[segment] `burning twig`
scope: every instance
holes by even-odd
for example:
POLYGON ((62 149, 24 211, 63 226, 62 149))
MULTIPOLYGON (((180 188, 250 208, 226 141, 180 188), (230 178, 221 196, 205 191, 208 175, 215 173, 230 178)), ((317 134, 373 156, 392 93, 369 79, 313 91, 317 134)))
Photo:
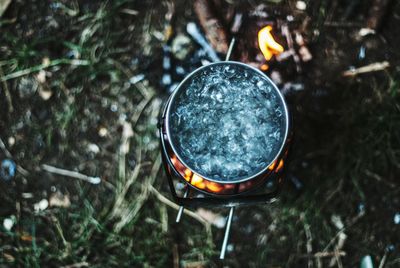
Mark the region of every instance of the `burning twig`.
POLYGON ((67 170, 55 167, 46 164, 42 164, 42 169, 50 173, 52 173, 60 175, 74 178, 78 179, 94 184, 98 184, 101 182, 101 178, 99 177, 93 177, 82 174, 78 172, 74 171, 67 170))
POLYGON ((228 35, 222 24, 218 18, 214 11, 213 3, 209 0, 195 0, 194 3, 194 10, 199 20, 200 24, 205 32, 208 40, 217 52, 222 53, 226 53, 228 49, 228 35))
POLYGON ((220 59, 214 50, 206 40, 194 22, 191 22, 187 24, 187 28, 186 29, 189 35, 205 50, 210 59, 216 62, 216 61, 220 61, 220 59))
POLYGON ((342 75, 346 77, 353 76, 360 74, 372 72, 379 71, 383 70, 389 67, 390 67, 390 65, 388 61, 383 61, 385 62, 380 62, 374 63, 361 67, 353 69, 348 70, 343 72, 342 75))

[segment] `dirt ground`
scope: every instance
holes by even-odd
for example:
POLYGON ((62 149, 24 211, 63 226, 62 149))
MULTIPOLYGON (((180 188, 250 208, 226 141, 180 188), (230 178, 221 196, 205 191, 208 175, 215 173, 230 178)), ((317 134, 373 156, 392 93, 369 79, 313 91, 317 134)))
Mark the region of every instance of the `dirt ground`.
MULTIPOLYGON (((228 214, 226 209, 212 209, 205 219, 185 215, 179 225, 175 224, 177 208, 172 202, 161 163, 157 129, 158 114, 169 93, 161 83, 164 71, 162 67, 166 28, 171 27, 174 34, 185 34, 186 23, 196 20, 191 1, 151 1, 127 0, 105 1, 76 1, 12 0, 0 20, 0 267, 313 267, 359 267, 365 256, 370 256, 376 267, 400 267, 400 66, 400 2, 391 2, 376 34, 362 37, 358 34, 369 16, 370 1, 317 0, 305 1, 306 11, 299 11, 295 0, 251 1, 222 1, 221 12, 240 6, 243 13, 252 10, 262 3, 274 9, 305 18, 309 21, 303 32, 313 59, 303 66, 303 71, 288 78, 304 85, 303 89, 289 92, 286 96, 293 115, 294 141, 287 170, 293 178, 287 178, 277 201, 273 205, 236 208, 226 260, 222 262, 218 258, 224 231, 212 222, 228 214), (346 77, 342 73, 347 70, 385 61, 391 66, 382 70, 346 77), (86 175, 76 178, 56 174, 54 167, 86 175), (171 22, 166 15, 173 4, 176 18, 171 22)), ((266 73, 282 68, 275 62, 266 73)), ((205 215, 204 211, 193 210, 198 214, 205 215)))

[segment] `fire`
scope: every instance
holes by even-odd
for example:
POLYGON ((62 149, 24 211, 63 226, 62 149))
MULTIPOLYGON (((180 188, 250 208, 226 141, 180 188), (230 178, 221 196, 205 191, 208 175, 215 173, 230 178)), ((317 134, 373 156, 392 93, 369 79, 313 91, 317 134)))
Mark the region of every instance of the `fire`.
MULTIPOLYGON (((171 161, 175 168, 188 183, 199 189, 205 190, 205 191, 213 193, 221 193, 232 192, 235 188, 235 184, 222 184, 207 180, 193 172, 182 164, 175 155, 171 156, 171 161)), ((271 164, 268 168, 271 171, 278 173, 283 169, 284 163, 283 159, 280 159, 271 164)), ((251 188, 255 184, 251 181, 247 182, 244 182, 239 185, 239 191, 244 191, 251 188)))
POLYGON ((206 188, 206 185, 204 179, 199 176, 195 174, 193 174, 192 179, 190 183, 196 187, 200 189, 202 189, 206 188))
POLYGON ((217 193, 222 191, 224 188, 223 186, 217 183, 209 181, 206 185, 207 185, 207 187, 210 191, 215 192, 217 193))
POLYGON ((282 158, 281 161, 280 159, 278 164, 278 160, 271 164, 268 168, 270 171, 275 171, 277 173, 282 170, 283 166, 284 168, 284 162, 282 158))
POLYGON ((283 46, 276 42, 271 33, 272 29, 271 25, 267 25, 258 32, 258 41, 260 49, 264 56, 267 61, 271 59, 273 55, 277 55, 283 52, 284 50, 283 46))
POLYGON ((277 172, 281 171, 284 165, 284 161, 281 159, 277 167, 275 172, 277 172))
POLYGON ((171 161, 172 163, 185 180, 194 186, 200 189, 206 189, 212 192, 217 193, 223 191, 226 187, 217 183, 210 181, 205 180, 200 176, 192 172, 191 170, 187 168, 179 161, 175 155, 171 157, 171 161))

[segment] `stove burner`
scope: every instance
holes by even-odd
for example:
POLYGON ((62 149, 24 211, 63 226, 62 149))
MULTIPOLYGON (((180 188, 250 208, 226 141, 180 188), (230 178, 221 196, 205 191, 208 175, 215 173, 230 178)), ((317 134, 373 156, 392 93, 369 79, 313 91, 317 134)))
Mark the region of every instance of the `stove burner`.
POLYGON ((181 84, 173 95, 169 104, 166 116, 166 128, 167 134, 170 138, 170 145, 174 153, 181 163, 202 178, 219 183, 236 183, 250 180, 266 170, 276 159, 283 147, 287 134, 287 112, 283 98, 273 83, 262 73, 247 65, 235 62, 219 62, 202 67, 187 77, 181 84))
POLYGON ((176 221, 179 222, 185 207, 192 206, 225 206, 230 208, 220 258, 224 259, 235 206, 254 203, 268 203, 273 201, 279 188, 285 160, 290 143, 291 135, 287 106, 283 97, 275 85, 265 74, 254 68, 243 63, 228 61, 236 39, 232 39, 226 61, 215 63, 199 68, 185 78, 168 100, 160 121, 159 129, 163 161, 172 195, 180 206, 176 221))

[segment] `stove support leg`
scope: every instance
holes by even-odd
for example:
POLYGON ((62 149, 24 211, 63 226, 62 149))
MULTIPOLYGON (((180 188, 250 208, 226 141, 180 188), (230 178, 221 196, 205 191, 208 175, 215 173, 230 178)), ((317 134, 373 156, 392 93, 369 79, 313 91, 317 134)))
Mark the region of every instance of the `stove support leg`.
POLYGON ((235 41, 236 41, 234 37, 231 40, 226 56, 225 61, 229 61, 230 58, 233 50, 234 44, 235 46, 235 41))
POLYGON ((180 206, 178 212, 176 219, 176 223, 179 223, 181 219, 184 209, 184 207, 182 206, 180 206))
MULTIPOLYGON (((176 223, 179 223, 181 219, 184 209, 184 206, 180 206, 178 212, 176 219, 176 223)), ((186 190, 183 196, 185 199, 189 194, 189 187, 187 186, 186 190)))
POLYGON ((234 207, 231 207, 229 213, 226 225, 225 233, 223 242, 221 250, 220 257, 221 260, 225 258, 225 255, 228 242, 230 231, 233 215, 234 211, 234 207))

